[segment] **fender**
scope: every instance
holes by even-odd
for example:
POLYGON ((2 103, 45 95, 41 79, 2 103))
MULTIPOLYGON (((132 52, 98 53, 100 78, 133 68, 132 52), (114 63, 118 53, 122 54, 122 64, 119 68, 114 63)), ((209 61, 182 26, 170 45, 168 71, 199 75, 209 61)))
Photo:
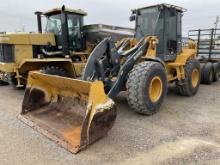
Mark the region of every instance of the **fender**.
POLYGON ((153 58, 149 57, 143 57, 143 61, 152 61, 157 62, 161 64, 162 64, 163 67, 166 68, 166 65, 164 61, 157 57, 153 58))

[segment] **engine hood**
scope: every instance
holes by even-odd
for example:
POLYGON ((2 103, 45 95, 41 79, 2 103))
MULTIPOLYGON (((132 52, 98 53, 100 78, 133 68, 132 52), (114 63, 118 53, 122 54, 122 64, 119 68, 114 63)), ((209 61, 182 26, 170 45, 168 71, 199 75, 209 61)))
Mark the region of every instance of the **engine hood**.
POLYGON ((51 44, 49 45, 56 46, 55 35, 51 33, 52 34, 44 33, 43 34, 37 33, 17 33, 9 34, 5 33, 7 34, 0 34, 0 44, 9 44, 26 45, 48 45, 49 42, 51 44))

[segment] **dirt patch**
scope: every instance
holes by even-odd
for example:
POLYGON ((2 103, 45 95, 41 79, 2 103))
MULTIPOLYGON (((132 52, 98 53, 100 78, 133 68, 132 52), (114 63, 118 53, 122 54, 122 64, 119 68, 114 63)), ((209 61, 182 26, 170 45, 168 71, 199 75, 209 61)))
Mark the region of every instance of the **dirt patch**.
POLYGON ((21 104, 23 97, 23 90, 14 90, 11 86, 0 87, 0 159, 2 164, 42 164, 40 165, 72 164, 83 165, 98 164, 151 164, 220 164, 220 151, 219 147, 220 143, 220 84, 219 82, 209 86, 201 86, 199 92, 196 96, 189 98, 177 96, 172 90, 168 95, 159 113, 149 117, 136 114, 128 107, 126 100, 126 93, 122 93, 116 100, 118 108, 118 116, 115 124, 113 128, 106 137, 92 145, 84 151, 77 155, 73 155, 57 145, 57 144, 31 129, 16 118, 21 110, 21 104))

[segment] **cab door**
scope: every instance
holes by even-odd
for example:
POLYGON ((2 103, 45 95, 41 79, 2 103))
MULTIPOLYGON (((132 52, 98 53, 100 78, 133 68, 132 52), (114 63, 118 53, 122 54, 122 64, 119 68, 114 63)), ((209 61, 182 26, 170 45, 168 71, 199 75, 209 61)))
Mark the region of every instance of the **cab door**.
POLYGON ((82 38, 81 29, 82 25, 81 20, 81 16, 73 14, 68 14, 68 19, 67 17, 68 25, 69 41, 70 50, 74 51, 78 51, 82 50, 82 38))

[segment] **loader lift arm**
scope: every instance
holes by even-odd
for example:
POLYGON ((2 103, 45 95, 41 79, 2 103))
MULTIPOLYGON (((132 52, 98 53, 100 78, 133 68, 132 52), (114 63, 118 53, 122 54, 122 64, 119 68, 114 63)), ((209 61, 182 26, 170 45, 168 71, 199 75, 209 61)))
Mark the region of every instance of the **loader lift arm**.
POLYGON ((124 88, 127 79, 128 73, 132 70, 134 66, 140 59, 143 55, 145 55, 149 47, 149 37, 141 39, 133 48, 132 48, 128 50, 124 51, 123 50, 126 46, 128 44, 126 40, 124 44, 122 44, 116 51, 116 48, 110 38, 106 39, 96 47, 96 50, 94 50, 89 59, 83 76, 83 80, 87 81, 91 81, 100 80, 104 83, 106 93, 107 93, 108 97, 112 98, 112 99, 116 97, 124 88), (122 56, 126 56, 126 61, 121 65, 119 62, 122 56), (111 78, 116 77, 118 78, 115 80, 111 78))

